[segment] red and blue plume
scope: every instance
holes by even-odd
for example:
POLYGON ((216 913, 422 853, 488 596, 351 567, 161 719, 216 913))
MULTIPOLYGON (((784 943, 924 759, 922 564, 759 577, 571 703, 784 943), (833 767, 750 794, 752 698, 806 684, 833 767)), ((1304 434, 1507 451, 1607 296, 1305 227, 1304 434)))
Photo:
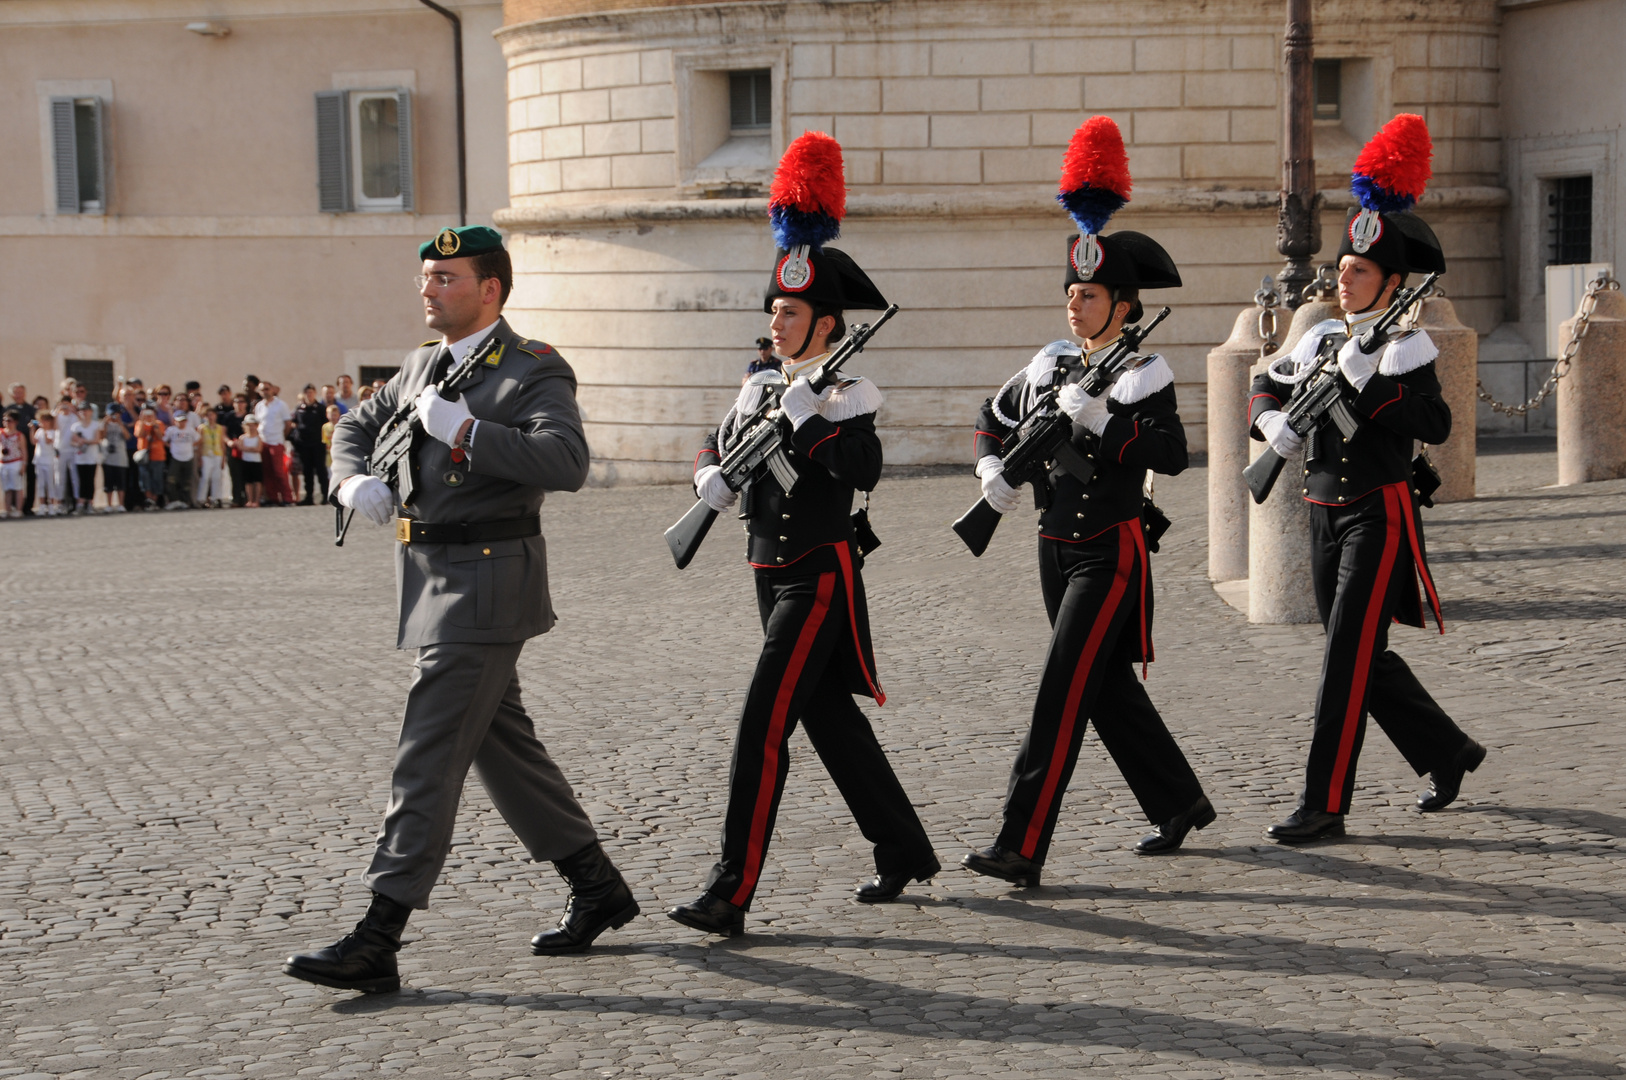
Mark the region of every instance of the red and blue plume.
POLYGON ((1351 189, 1363 208, 1380 213, 1409 212, 1423 193, 1431 174, 1432 141, 1422 116, 1402 113, 1397 115, 1368 142, 1354 163, 1351 189))
POLYGON ((770 188, 769 212, 772 231, 778 248, 788 250, 804 244, 816 251, 839 235, 841 221, 844 216, 846 195, 841 148, 838 142, 825 133, 808 130, 789 145, 777 168, 770 188))
POLYGON ((1117 125, 1109 116, 1094 116, 1075 131, 1063 159, 1058 199, 1084 235, 1098 234, 1110 217, 1128 202, 1131 191, 1131 178, 1122 135, 1117 125))

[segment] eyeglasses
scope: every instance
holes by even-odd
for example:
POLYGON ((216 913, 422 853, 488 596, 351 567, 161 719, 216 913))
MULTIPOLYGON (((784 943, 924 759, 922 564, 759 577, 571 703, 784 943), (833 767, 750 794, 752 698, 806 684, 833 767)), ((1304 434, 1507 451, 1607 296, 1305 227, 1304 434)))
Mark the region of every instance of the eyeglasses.
POLYGON ((417 288, 420 292, 427 284, 432 282, 439 289, 444 289, 454 282, 476 276, 474 275, 453 275, 442 273, 434 273, 427 275, 419 275, 413 279, 417 288))

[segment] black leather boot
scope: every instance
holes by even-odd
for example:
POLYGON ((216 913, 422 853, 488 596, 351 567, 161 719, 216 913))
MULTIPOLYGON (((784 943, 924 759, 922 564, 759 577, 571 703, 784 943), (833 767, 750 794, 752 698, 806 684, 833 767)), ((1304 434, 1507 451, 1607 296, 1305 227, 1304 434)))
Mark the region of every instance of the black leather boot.
POLYGON ((401 946, 401 937, 412 909, 380 893, 375 893, 368 911, 352 932, 333 945, 315 952, 291 955, 283 966, 284 974, 324 986, 367 993, 388 993, 398 991, 400 986, 396 955, 401 946))
POLYGON ((1301 805, 1285 821, 1267 828, 1267 837, 1280 843, 1297 844, 1345 836, 1344 814, 1311 809, 1301 805))
POLYGON ((531 941, 532 953, 538 955, 551 955, 586 951, 600 934, 607 930, 621 927, 639 913, 640 909, 622 876, 610 861, 599 843, 596 841, 553 865, 572 888, 565 912, 556 928, 537 934, 531 941))
POLYGON ((1201 830, 1216 820, 1216 813, 1207 796, 1201 796, 1190 808, 1165 822, 1158 824, 1153 832, 1140 840, 1134 849, 1137 854, 1144 855, 1164 854, 1178 850, 1191 829, 1201 830))
POLYGON ((870 882, 856 887, 856 899, 863 903, 879 903, 891 901, 901 894, 911 879, 922 884, 927 884, 942 869, 935 855, 929 855, 924 861, 908 871, 886 874, 876 874, 870 882))

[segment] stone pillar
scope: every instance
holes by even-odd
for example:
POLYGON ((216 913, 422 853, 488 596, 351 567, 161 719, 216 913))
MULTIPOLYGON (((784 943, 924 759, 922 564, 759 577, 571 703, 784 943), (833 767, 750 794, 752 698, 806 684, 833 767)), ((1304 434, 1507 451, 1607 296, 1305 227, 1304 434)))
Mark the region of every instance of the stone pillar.
POLYGON ((1263 343, 1258 328, 1260 307, 1248 307, 1239 313, 1230 337, 1207 355, 1207 405, 1209 580, 1232 581, 1248 577, 1248 506, 1251 500, 1241 474, 1250 460, 1247 414, 1248 387, 1251 380, 1250 368, 1258 358, 1263 343))
MULTIPOLYGON (((1311 623, 1319 621, 1312 590, 1309 566, 1308 504, 1302 499, 1303 454, 1288 459, 1269 498, 1261 505, 1253 505, 1250 497, 1248 534, 1249 621, 1255 623, 1311 623)), ((1339 317, 1341 311, 1333 301, 1315 300, 1306 302, 1296 310, 1280 351, 1256 365, 1252 373, 1261 373, 1270 362, 1290 352, 1309 328, 1326 319, 1339 317)), ((1265 448, 1265 443, 1250 440, 1250 460, 1265 448)))
MULTIPOLYGON (((1586 334, 1566 375, 1558 382, 1558 484, 1563 485, 1626 477, 1626 381, 1626 294, 1613 289, 1601 291, 1586 334)), ((1576 321, 1572 318, 1561 323, 1561 341, 1569 341, 1576 321)))
POLYGON ((1469 500, 1475 496, 1478 335, 1474 330, 1461 324, 1450 300, 1443 297, 1430 297, 1422 302, 1417 325, 1426 330, 1439 350, 1436 366, 1444 400, 1451 410, 1454 431, 1446 443, 1429 449, 1429 456, 1441 474, 1442 485, 1432 498, 1437 503, 1469 500))

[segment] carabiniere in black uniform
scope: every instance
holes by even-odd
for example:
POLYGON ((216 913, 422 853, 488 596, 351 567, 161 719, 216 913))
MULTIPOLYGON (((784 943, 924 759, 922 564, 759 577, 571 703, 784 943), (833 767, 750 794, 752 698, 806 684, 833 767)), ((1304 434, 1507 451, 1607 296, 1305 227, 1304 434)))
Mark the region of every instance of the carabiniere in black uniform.
MULTIPOLYGON (((855 492, 873 490, 881 475, 882 451, 874 420, 883 395, 869 380, 859 378, 840 381, 818 398, 817 410, 794 427, 783 419, 796 482, 788 492, 770 472, 746 487, 738 500, 765 638, 745 700, 736 736, 720 857, 711 870, 703 896, 668 913, 687 926, 727 935, 739 934, 759 883, 789 765, 788 741, 799 720, 874 852, 877 878, 857 891, 859 901, 892 900, 910 879, 927 880, 940 869, 929 838, 853 694, 885 702, 873 657, 861 571, 863 556, 853 514, 855 492)), ((764 302, 766 312, 780 296, 807 301, 818 316, 848 309, 882 310, 888 303, 853 260, 838 249, 813 247, 777 253, 776 269, 764 302), (796 257, 806 259, 812 275, 800 289, 786 289, 785 263, 796 257)), ((785 358, 784 369, 753 373, 721 426, 707 437, 695 460, 697 495, 708 498, 708 478, 738 432, 740 418, 753 412, 764 394, 784 394, 789 383, 817 368, 825 355, 785 358)), ((711 504, 720 511, 728 506, 727 496, 711 504)))
MULTIPOLYGON (((1455 799, 1464 773, 1478 767, 1486 752, 1454 723, 1387 643, 1390 619, 1423 628, 1425 598, 1442 633, 1438 595, 1428 568, 1414 462, 1414 440, 1439 445, 1450 435, 1452 419, 1433 363, 1438 351, 1424 330, 1393 335, 1359 389, 1340 371, 1342 398, 1361 422, 1356 434, 1347 441, 1335 424, 1325 423, 1305 438, 1300 493, 1310 505, 1311 572, 1317 605, 1326 636, 1305 785, 1298 810, 1268 833, 1279 842, 1298 843, 1343 834, 1368 712, 1418 774, 1433 773, 1431 790, 1417 800, 1421 811, 1439 810, 1455 799)), ((1313 374, 1324 340, 1335 353, 1353 357, 1359 335, 1382 314, 1381 285, 1362 310, 1313 326, 1292 352, 1255 378, 1251 388, 1250 423, 1252 436, 1296 453, 1293 436, 1279 446, 1282 411, 1299 381, 1313 374)), ((1445 271, 1445 259, 1431 228, 1413 214, 1357 210, 1347 220, 1338 262, 1360 257, 1375 263, 1383 276, 1445 271)))
MULTIPOLYGON (((1011 771, 1001 830, 994 845, 963 858, 968 869, 1026 886, 1038 885, 1065 791, 1077 761, 1087 721, 1091 720, 1149 820, 1159 828, 1136 847, 1143 855, 1174 851, 1191 828, 1205 827, 1215 815, 1193 771, 1136 675, 1134 664, 1152 661, 1152 584, 1143 516, 1147 472, 1178 475, 1188 464, 1186 439, 1177 409, 1172 369, 1154 353, 1118 379, 1095 423, 1105 422, 1098 434, 1074 418, 1074 446, 1096 469, 1086 483, 1057 465, 1037 484, 1040 584, 1053 632, 1027 734, 1011 771)), ((1140 233, 1122 231, 1109 235, 1071 238, 1064 289, 1087 281, 1111 288, 1114 305, 1142 289, 1179 287, 1179 271, 1159 244, 1140 233), (1079 256, 1091 243, 1099 246, 1095 257, 1079 256)), ((1087 364, 1110 348, 1111 341, 1084 354, 1069 341, 1059 341, 1042 350, 981 409, 974 438, 979 475, 985 476, 1018 436, 1015 423, 1057 376, 1058 364, 1073 369, 1065 378, 1075 382, 1087 364)), ((1133 299, 1127 323, 1141 318, 1139 299, 1133 299)))

